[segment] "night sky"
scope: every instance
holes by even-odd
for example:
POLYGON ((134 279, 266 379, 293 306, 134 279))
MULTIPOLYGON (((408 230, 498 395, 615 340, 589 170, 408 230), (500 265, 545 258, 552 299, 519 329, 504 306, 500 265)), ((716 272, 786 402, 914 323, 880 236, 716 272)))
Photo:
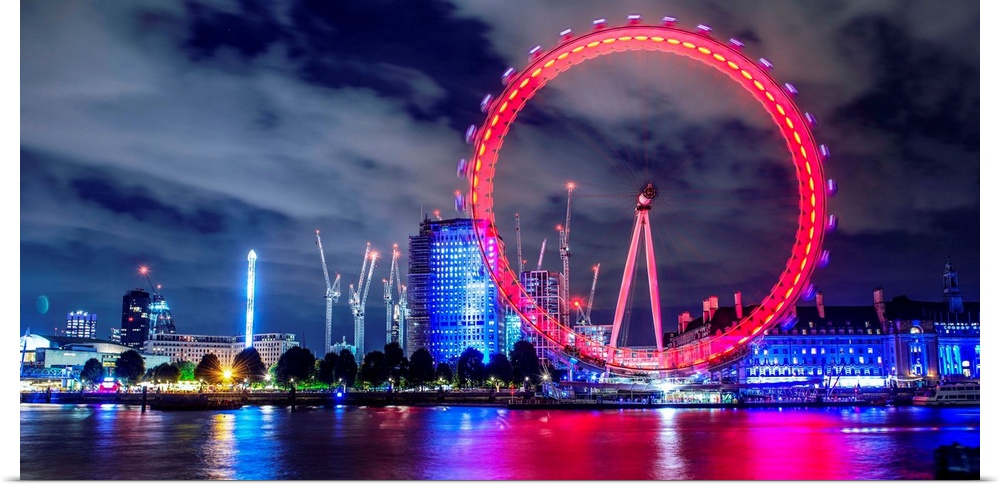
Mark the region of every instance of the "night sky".
MULTIPOLYGON (((247 253, 258 254, 255 332, 295 332, 311 350, 322 350, 325 287, 314 232, 320 229, 330 271, 342 273, 342 296, 334 308, 334 339, 354 341, 347 283, 357 282, 366 241, 385 256, 398 242, 404 276, 408 236, 416 234, 423 215, 455 218, 456 161, 470 156, 464 130, 483 121, 478 105, 485 94, 501 92, 500 74, 509 66, 523 68, 532 46, 554 47, 563 28, 586 33, 596 17, 618 26, 632 12, 652 21, 671 14, 685 29, 708 23, 717 39, 739 38, 750 56, 770 59, 776 80, 795 84, 799 108, 817 115, 816 140, 831 147, 827 176, 838 181, 839 194, 829 202, 840 226, 824 240, 832 263, 812 276, 827 305, 871 304, 873 287, 919 300, 941 300, 943 267, 950 255, 966 301, 980 300, 980 6, 978 2, 900 1, 811 1, 557 2, 493 0, 473 1, 359 1, 21 2, 20 10, 20 332, 52 333, 72 310, 97 312, 101 339, 119 325, 122 297, 129 289, 150 287, 137 268, 147 265, 171 307, 179 334, 243 334, 247 253)), ((624 264, 636 193, 651 180, 662 190, 651 213, 666 328, 673 329, 679 308, 699 313, 702 299, 716 294, 725 307, 738 289, 753 304, 772 287, 792 247, 796 194, 787 150, 762 106, 723 75, 686 58, 655 53, 629 53, 589 61, 553 81, 526 107, 505 143, 496 183, 498 222, 511 260, 515 262, 514 213, 520 213, 524 260, 534 269, 543 237, 549 239, 543 267, 560 270, 555 227, 566 215, 566 182, 574 181, 571 294, 588 294, 593 263, 602 263, 594 309, 609 320, 624 264)), ((367 308, 366 350, 383 347, 385 319, 381 280, 389 270, 387 258, 376 268, 367 308)), ((644 285, 639 284, 633 307, 648 307, 644 285)))

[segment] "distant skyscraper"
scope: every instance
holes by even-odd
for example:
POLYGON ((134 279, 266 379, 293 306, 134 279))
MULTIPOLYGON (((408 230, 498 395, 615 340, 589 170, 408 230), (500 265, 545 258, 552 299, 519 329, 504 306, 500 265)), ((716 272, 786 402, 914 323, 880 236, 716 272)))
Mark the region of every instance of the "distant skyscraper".
POLYGON ((150 334, 171 334, 176 333, 176 328, 170 310, 169 306, 162 295, 156 290, 152 296, 150 304, 150 334))
POLYGON ((123 297, 121 328, 121 344, 138 349, 143 349, 149 335, 149 315, 150 295, 140 287, 127 293, 123 297))
MULTIPOLYGON (((410 316, 407 328, 407 356, 420 348, 426 348, 438 363, 456 360, 466 348, 471 347, 483 353, 486 361, 491 354, 503 352, 505 347, 505 324, 498 292, 490 277, 479 250, 473 225, 486 225, 485 221, 462 219, 435 221, 424 218, 418 235, 410 237, 410 251, 408 281, 410 316)), ((495 269, 503 244, 492 231, 486 241, 488 265, 495 269)))
POLYGON ((254 301, 255 279, 255 264, 257 257, 255 252, 251 249, 248 255, 247 292, 246 321, 245 348, 249 348, 252 346, 253 336, 254 301))
POLYGON ((89 313, 82 311, 68 312, 65 332, 65 336, 71 337, 86 338, 92 339, 96 338, 96 331, 97 315, 94 313, 89 313))
MULTIPOLYGON (((523 311, 538 327, 552 335, 556 334, 554 327, 546 315, 563 323, 568 323, 568 315, 561 314, 560 297, 560 273, 546 270, 534 270, 521 273, 521 282, 525 289, 526 295, 531 298, 531 302, 525 303, 523 311)), ((556 347, 552 342, 541 337, 538 333, 529 331, 526 335, 534 346, 539 358, 552 357, 556 351, 556 347)))

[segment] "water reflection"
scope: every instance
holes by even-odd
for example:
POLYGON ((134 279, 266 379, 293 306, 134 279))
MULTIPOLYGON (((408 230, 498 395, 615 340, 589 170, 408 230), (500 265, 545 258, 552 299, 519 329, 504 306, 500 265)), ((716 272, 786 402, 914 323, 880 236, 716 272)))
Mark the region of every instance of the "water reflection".
POLYGON ((641 480, 674 479, 752 480, 931 479, 934 447, 954 441, 979 447, 979 415, 977 409, 932 410, 915 408, 745 409, 679 409, 580 411, 521 411, 492 408, 456 407, 314 408, 248 407, 232 412, 142 412, 130 406, 21 405, 21 479, 232 479, 255 480, 391 479, 478 480, 503 479, 565 480, 641 480), (79 458, 80 452, 87 452, 88 462, 59 462, 51 459, 79 458))

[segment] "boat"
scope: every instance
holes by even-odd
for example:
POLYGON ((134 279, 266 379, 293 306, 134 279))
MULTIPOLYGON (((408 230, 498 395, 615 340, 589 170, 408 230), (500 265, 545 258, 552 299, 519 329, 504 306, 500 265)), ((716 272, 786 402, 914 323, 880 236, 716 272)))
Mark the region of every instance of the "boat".
POLYGON ((932 390, 923 391, 913 397, 913 405, 918 406, 980 406, 980 384, 976 382, 963 382, 939 385, 932 390))

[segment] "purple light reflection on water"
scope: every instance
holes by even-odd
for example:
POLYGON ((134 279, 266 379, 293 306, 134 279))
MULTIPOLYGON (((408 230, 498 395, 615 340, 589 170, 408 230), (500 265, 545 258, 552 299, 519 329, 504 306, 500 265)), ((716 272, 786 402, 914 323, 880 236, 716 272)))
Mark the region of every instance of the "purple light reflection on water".
POLYGON ((679 409, 586 411, 509 411, 504 409, 468 407, 305 408, 245 407, 236 411, 171 412, 141 411, 136 407, 25 404, 21 406, 21 478, 54 480, 254 479, 397 479, 474 480, 503 479, 565 480, 581 479, 800 480, 872 480, 933 478, 933 448, 956 441, 967 446, 979 446, 979 409, 883 408, 679 409), (89 461, 52 461, 79 458, 84 451, 89 461))

